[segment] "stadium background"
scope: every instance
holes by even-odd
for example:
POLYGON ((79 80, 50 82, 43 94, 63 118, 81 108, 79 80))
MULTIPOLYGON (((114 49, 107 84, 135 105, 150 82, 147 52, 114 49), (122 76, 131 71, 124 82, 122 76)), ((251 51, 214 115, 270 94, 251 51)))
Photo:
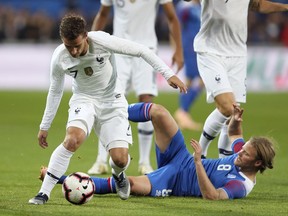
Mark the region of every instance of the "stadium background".
MULTIPOLYGON (((58 35, 58 27, 60 18, 65 12, 75 10, 82 14, 91 23, 99 7, 99 0, 81 0, 77 1, 55 0, 0 0, 0 155, 0 216, 13 215, 30 216, 49 215, 53 216, 64 215, 158 215, 213 215, 218 216, 231 215, 237 216, 248 215, 275 215, 279 216, 286 215, 288 211, 287 160, 288 147, 287 142, 288 102, 287 98, 288 82, 287 50, 288 42, 288 13, 280 13, 268 15, 261 15, 254 13, 249 14, 249 27, 248 50, 249 59, 248 70, 248 86, 247 104, 243 105, 245 112, 244 125, 245 138, 254 135, 266 135, 274 137, 279 145, 274 169, 257 177, 257 185, 251 194, 245 199, 215 202, 194 198, 171 197, 163 199, 132 197, 126 202, 121 202, 116 195, 97 196, 85 206, 73 206, 63 199, 60 186, 56 186, 52 193, 52 198, 47 205, 36 207, 27 204, 28 199, 35 195, 40 186, 37 176, 40 164, 46 165, 53 150, 63 139, 67 117, 68 101, 71 93, 69 84, 71 80, 67 80, 67 91, 64 95, 57 115, 50 130, 49 143, 50 147, 43 151, 37 144, 37 134, 44 107, 49 84, 49 66, 52 53, 54 49, 60 42, 58 35)), ((92 133, 84 146, 80 148, 71 160, 68 173, 76 171, 85 171, 95 161, 97 137, 92 133)), ((161 11, 156 23, 158 36, 160 40, 159 54, 169 65, 171 52, 168 42, 166 21, 161 11)), ((159 78, 158 83, 161 91, 155 101, 165 106, 172 114, 177 108, 178 91, 169 92, 165 81, 159 78)), ((205 102, 204 92, 193 106, 191 112, 196 121, 203 122, 214 107, 205 102)), ((137 174, 138 153, 136 127, 132 125, 135 142, 130 150, 133 160, 127 171, 128 175, 133 175, 137 174)), ((201 132, 187 131, 183 130, 187 145, 191 137, 199 138, 201 132)), ((217 146, 214 142, 209 149, 209 157, 217 157, 217 146)), ((152 151, 151 159, 155 168, 155 152, 152 151)), ((128 101, 135 102, 136 98, 129 94, 128 101)), ((111 32, 112 28, 111 23, 106 31, 111 32)))
MULTIPOLYGON (((1 61, 0 82, 0 89, 47 89, 49 84, 49 65, 51 56, 54 49, 60 42, 58 32, 58 27, 60 20, 64 13, 73 11, 82 14, 86 19, 90 26, 100 6, 100 0, 60 0, 0 0, 0 57, 1 61)), ((284 60, 288 58, 287 45, 288 47, 288 17, 287 13, 277 13, 266 15, 255 13, 250 13, 248 24, 249 28, 248 47, 248 76, 247 83, 248 91, 288 91, 288 62, 284 60)), ((160 12, 157 18, 156 25, 157 35, 159 39, 159 55, 168 65, 170 62, 171 50, 168 45, 168 30, 166 19, 160 8, 160 12)), ((166 83, 159 75, 158 84, 160 90, 168 90, 166 83)), ((110 22, 105 31, 112 33, 113 29, 111 16, 110 22)), ((70 89, 69 79, 66 84, 67 89, 70 89)))

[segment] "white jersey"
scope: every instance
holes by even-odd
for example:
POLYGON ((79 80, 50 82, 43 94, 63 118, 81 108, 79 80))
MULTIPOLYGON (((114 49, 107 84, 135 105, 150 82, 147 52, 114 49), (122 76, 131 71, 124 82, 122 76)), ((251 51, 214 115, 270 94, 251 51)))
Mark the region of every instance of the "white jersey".
POLYGON ((147 46, 152 49, 156 50, 157 46, 157 38, 155 30, 155 22, 159 4, 164 4, 173 1, 171 0, 101 0, 101 4, 105 6, 113 6, 114 10, 113 29, 113 35, 130 40, 140 43, 147 46))
POLYGON ((97 31, 95 32, 88 32, 88 39, 89 47, 86 54, 77 58, 73 58, 63 44, 59 45, 54 51, 51 62, 50 81, 50 86, 44 115, 39 129, 45 130, 49 129, 58 109, 63 92, 65 75, 73 77, 72 88, 73 95, 81 96, 104 102, 110 102, 114 100, 116 95, 124 92, 124 91, 118 81, 116 67, 114 60, 114 53, 128 55, 137 57, 141 57, 157 71, 161 73, 167 81, 175 73, 152 51, 145 46, 123 39, 111 35, 101 31, 97 31))
POLYGON ((201 14, 201 27, 194 41, 194 47, 196 52, 206 52, 215 54, 223 56, 247 56, 247 27, 248 9, 250 0, 201 0, 201 5, 202 9, 201 14))

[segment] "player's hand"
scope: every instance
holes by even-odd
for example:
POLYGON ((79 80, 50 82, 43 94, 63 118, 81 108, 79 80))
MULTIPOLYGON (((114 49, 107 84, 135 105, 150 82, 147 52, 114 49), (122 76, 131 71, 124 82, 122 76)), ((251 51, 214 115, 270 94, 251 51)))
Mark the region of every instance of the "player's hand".
POLYGON ((194 161, 197 162, 201 161, 202 148, 201 147, 199 143, 199 142, 194 139, 191 139, 190 144, 192 147, 194 151, 194 161))
POLYGON ((234 107, 233 114, 234 121, 238 121, 240 122, 244 121, 242 119, 242 115, 244 111, 239 105, 235 104, 233 104, 233 109, 234 107))
POLYGON ((45 149, 47 147, 48 147, 47 137, 48 135, 48 131, 42 130, 41 129, 38 133, 38 142, 40 146, 41 147, 45 149))
POLYGON ((169 85, 176 89, 180 88, 178 89, 180 89, 180 93, 187 93, 187 86, 175 75, 174 75, 167 80, 169 81, 167 81, 169 85))
POLYGON ((177 67, 176 74, 183 68, 184 64, 184 60, 182 52, 178 52, 176 51, 173 56, 172 59, 172 65, 173 67, 176 63, 177 67))

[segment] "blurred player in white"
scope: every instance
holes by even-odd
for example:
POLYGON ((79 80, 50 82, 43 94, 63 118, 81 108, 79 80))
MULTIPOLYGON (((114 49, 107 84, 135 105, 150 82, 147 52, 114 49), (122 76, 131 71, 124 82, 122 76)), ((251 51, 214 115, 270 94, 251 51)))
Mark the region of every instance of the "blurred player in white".
POLYGON ((86 22, 81 16, 75 15, 67 15, 62 20, 60 26, 60 35, 63 43, 57 47, 53 54, 51 62, 50 81, 51 81, 45 110, 38 135, 39 145, 43 148, 48 147, 47 137, 49 129, 55 116, 63 94, 65 74, 73 78, 72 87, 73 94, 69 103, 69 114, 64 141, 55 149, 51 156, 46 175, 38 194, 33 198, 29 200, 29 204, 44 204, 48 201, 51 192, 58 180, 67 170, 70 160, 74 153, 81 145, 89 135, 93 128, 110 155, 110 164, 112 168, 112 173, 116 183, 117 192, 121 199, 128 199, 130 192, 130 185, 129 181, 126 177, 125 172, 130 162, 130 157, 128 153, 128 148, 132 141, 132 136, 127 111, 128 105, 122 89, 118 80, 116 66, 114 59, 114 53, 129 55, 135 57, 141 57, 162 74, 171 86, 175 88, 179 87, 181 92, 186 91, 186 87, 174 74, 172 70, 153 52, 146 47, 137 43, 115 37, 101 31, 95 32, 87 32, 86 22))
MULTIPOLYGON (((153 52, 157 53, 157 46, 158 42, 155 30, 155 22, 159 5, 161 5, 166 15, 171 36, 174 41, 175 49, 172 59, 172 66, 175 62, 179 71, 183 66, 183 58, 180 25, 174 7, 172 0, 148 0, 150 1, 138 0, 134 1, 128 0, 101 0, 101 7, 93 22, 92 30, 104 30, 110 15, 110 11, 113 6, 114 11, 113 24, 113 35, 140 43, 150 48, 153 52)), ((156 82, 156 71, 149 65, 141 59, 132 58, 128 56, 122 56, 116 55, 115 57, 118 67, 118 74, 123 87, 126 93, 133 88, 140 102, 152 102, 154 97, 158 94, 156 82)), ((153 135, 153 126, 151 122, 146 122, 138 123, 139 157, 139 173, 144 174, 153 171, 150 161, 150 157, 153 135)), ((99 141, 98 154, 96 161, 88 171, 89 174, 102 174, 108 172, 107 159, 108 154, 99 141)))
POLYGON ((228 138, 227 131, 227 121, 231 115, 233 110, 233 103, 246 103, 246 93, 247 55, 247 26, 248 10, 265 13, 279 12, 288 10, 288 5, 264 0, 201 0, 201 25, 199 33, 195 36, 194 47, 197 54, 197 58, 198 68, 202 79, 205 85, 207 93, 207 103, 215 102, 216 108, 207 118, 204 124, 203 132, 200 138, 200 142, 202 149, 204 158, 207 154, 208 146, 213 139, 220 133, 218 141, 219 157, 227 156, 232 154, 231 145, 228 138))

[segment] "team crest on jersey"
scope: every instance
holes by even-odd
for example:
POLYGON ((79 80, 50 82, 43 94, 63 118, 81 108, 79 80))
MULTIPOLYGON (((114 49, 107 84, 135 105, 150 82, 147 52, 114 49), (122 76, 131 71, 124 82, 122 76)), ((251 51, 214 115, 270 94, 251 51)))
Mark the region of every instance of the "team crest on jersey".
POLYGON ((100 63, 101 64, 105 63, 104 62, 104 58, 102 57, 96 57, 96 61, 100 63))
POLYGON ((221 78, 219 74, 215 76, 215 80, 218 84, 219 83, 221 82, 221 78))
POLYGON ((93 72, 93 69, 91 67, 88 67, 84 68, 84 71, 87 76, 92 76, 93 72))
POLYGON ((81 111, 81 107, 77 107, 75 110, 75 114, 77 114, 81 111))
POLYGON ((227 177, 227 178, 234 179, 236 178, 236 175, 232 174, 228 174, 227 177))

